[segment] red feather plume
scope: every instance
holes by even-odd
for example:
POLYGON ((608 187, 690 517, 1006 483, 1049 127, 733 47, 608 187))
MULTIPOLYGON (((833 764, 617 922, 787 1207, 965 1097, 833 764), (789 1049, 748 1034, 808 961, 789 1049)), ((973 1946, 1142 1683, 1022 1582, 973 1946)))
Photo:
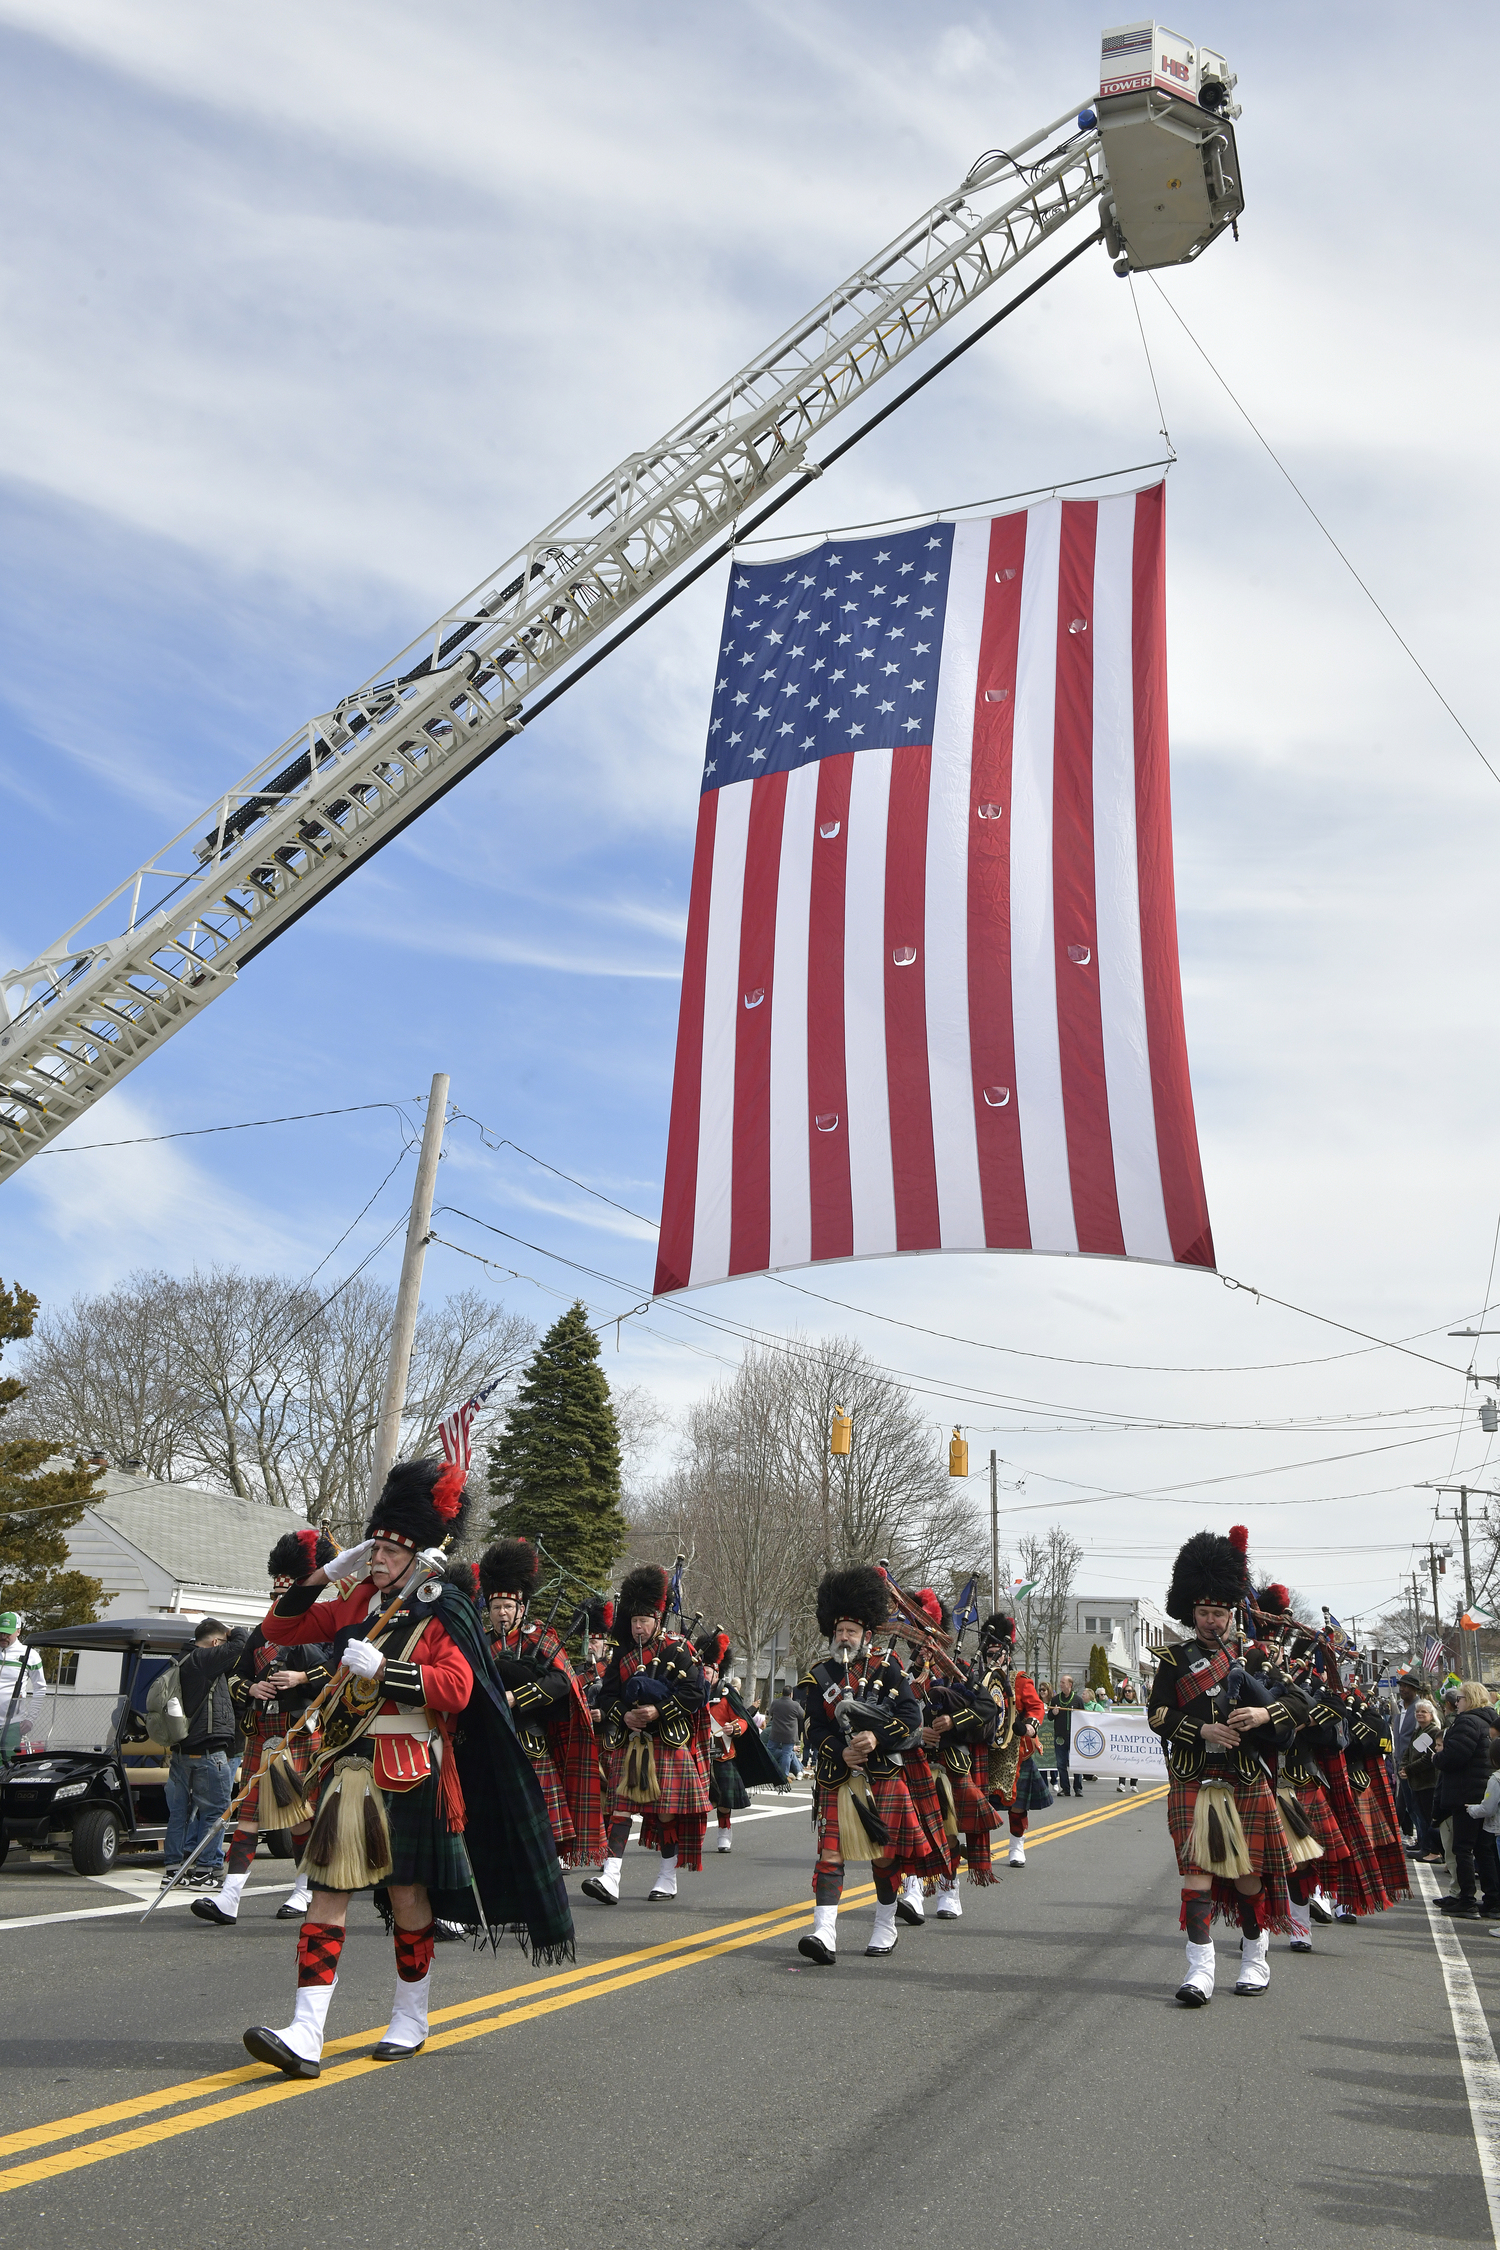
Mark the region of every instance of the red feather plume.
POLYGON ((306 1559, 307 1570, 309 1574, 316 1566, 317 1558, 318 1533, 315 1527, 310 1525, 293 1534, 297 1543, 302 1549, 306 1559))
POLYGON ((918 1591, 914 1597, 916 1604, 931 1624, 941 1629, 942 1609, 939 1598, 933 1590, 929 1588, 918 1591))
POLYGON ((431 1496, 434 1510, 445 1521, 452 1521, 458 1514, 466 1481, 467 1472, 461 1463, 454 1462, 447 1465, 434 1483, 431 1496))
POLYGON ((1266 1590, 1272 1601, 1278 1608, 1284 1611, 1290 1609, 1290 1593, 1287 1587, 1279 1583, 1273 1582, 1266 1590))
POLYGON ((1231 1545, 1244 1557, 1248 1552, 1249 1536, 1248 1527, 1241 1525, 1230 1526, 1228 1537, 1231 1545))

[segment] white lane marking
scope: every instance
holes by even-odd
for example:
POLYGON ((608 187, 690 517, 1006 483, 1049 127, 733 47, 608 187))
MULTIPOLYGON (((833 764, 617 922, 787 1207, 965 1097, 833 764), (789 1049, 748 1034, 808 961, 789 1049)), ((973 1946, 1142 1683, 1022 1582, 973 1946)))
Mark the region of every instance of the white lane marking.
POLYGON ((1492 2237, 1500 2246, 1500 2064, 1471 1969, 1455 1929, 1435 1908, 1438 1888, 1432 1869, 1421 1864, 1415 1868, 1442 1971, 1469 2104, 1473 2132, 1488 2203, 1492 2237))
MULTIPOLYGON (((58 1912, 33 1916, 0 1918, 0 1931, 38 1927, 133 1914, 141 1915, 155 1893, 141 1893, 124 1905, 58 1912)), ((196 1897, 214 1894, 179 1888, 164 1902, 162 1910, 188 1904, 196 1897)), ((253 1896, 283 1890, 289 1892, 294 1886, 290 1883, 264 1883, 247 1887, 244 1895, 253 1896)))

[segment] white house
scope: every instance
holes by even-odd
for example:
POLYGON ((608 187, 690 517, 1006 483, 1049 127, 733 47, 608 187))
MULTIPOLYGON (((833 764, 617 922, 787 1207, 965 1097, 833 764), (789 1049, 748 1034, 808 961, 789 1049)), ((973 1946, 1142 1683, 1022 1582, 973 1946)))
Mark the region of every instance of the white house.
POLYGON ((1092 1647, 1103 1645, 1116 1681, 1129 1677, 1138 1691, 1153 1678, 1158 1653, 1169 1642, 1181 1637, 1158 1604, 1147 1597, 1070 1595, 1053 1686, 1064 1673, 1070 1673, 1082 1689, 1092 1647))
POLYGON ((91 1504, 69 1534, 69 1565, 103 1582, 101 1617, 145 1616, 165 1612, 196 1618, 213 1614, 228 1624, 253 1624, 262 1618, 271 1600, 267 1556, 282 1534, 304 1527, 305 1519, 284 1508, 266 1506, 208 1490, 107 1470, 99 1473, 105 1496, 91 1504))

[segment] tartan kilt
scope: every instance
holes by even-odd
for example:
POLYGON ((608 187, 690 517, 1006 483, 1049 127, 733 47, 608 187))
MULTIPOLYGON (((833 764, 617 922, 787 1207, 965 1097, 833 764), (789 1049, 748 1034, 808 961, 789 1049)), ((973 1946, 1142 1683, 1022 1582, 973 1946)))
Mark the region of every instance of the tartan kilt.
MULTIPOLYGON (((1259 1910, 1263 1928, 1279 1935, 1291 1933, 1288 1881, 1293 1870, 1286 1849, 1279 1811, 1269 1782, 1262 1775, 1248 1784, 1217 1774, 1232 1789, 1253 1871, 1261 1880, 1259 1910)), ((1167 1800, 1168 1825, 1181 1875, 1206 1874, 1191 1856, 1191 1835, 1201 1783, 1171 1775, 1167 1800)), ((1214 1915, 1238 1927, 1240 1896, 1232 1878, 1213 1876, 1211 1895, 1214 1915)))
MULTIPOLYGON (((392 1865, 379 1886, 364 1886, 382 1892, 390 1885, 422 1885, 429 1891, 468 1891, 474 1879, 463 1835, 450 1832, 444 1822, 438 1799, 439 1778, 436 1769, 413 1789, 401 1792, 381 1792, 391 1837, 392 1865)), ((318 1887, 318 1869, 308 1869, 313 1886, 318 1887)))
POLYGON ((645 1808, 640 1841, 642 1848, 666 1853, 670 1842, 680 1871, 702 1872, 702 1850, 707 1824, 707 1813, 675 1815, 668 1821, 672 1831, 670 1840, 663 1834, 663 1817, 659 1807, 645 1808))
POLYGON ((969 1883, 981 1887, 995 1884, 998 1880, 992 1868, 990 1833, 999 1826, 1000 1817, 987 1796, 970 1775, 955 1774, 950 1771, 948 1776, 954 1797, 956 1814, 962 1837, 962 1857, 967 1862, 969 1883))
POLYGON ((902 1752, 904 1775, 911 1800, 935 1861, 924 1871, 934 1878, 952 1876, 958 1864, 957 1840, 948 1836, 943 1798, 929 1761, 922 1751, 909 1747, 902 1752))
POLYGON ((1360 1917, 1383 1911, 1390 1903, 1385 1888, 1379 1858, 1350 1780, 1343 1752, 1326 1755, 1329 1803, 1345 1846, 1345 1854, 1330 1867, 1324 1887, 1336 1904, 1360 1917))
MULTIPOLYGON (((934 1853, 913 1801, 905 1776, 900 1771, 887 1774, 867 1774, 871 1800, 890 1834, 888 1866, 892 1875, 936 1875, 946 1872, 946 1859, 934 1853)), ((838 1789, 818 1785, 815 1790, 814 1821, 820 1861, 842 1864, 838 1819, 838 1789)))
POLYGON ((1369 1840, 1379 1871, 1381 1883, 1389 1902, 1411 1895, 1405 1852, 1393 1830, 1373 1781, 1365 1791, 1354 1791, 1356 1807, 1369 1840))
POLYGON ((283 1742, 286 1759, 296 1774, 305 1775, 312 1755, 320 1743, 321 1737, 305 1728, 286 1740, 286 1731, 294 1721, 286 1717, 277 1725, 269 1724, 252 1729, 242 1728, 247 1744, 240 1777, 240 1786, 262 1771, 267 1746, 273 1742, 283 1742))
POLYGON ((560 1773, 549 1748, 533 1749, 530 1744, 524 1744, 530 1762, 541 1786, 559 1858, 567 1864, 565 1856, 577 1841, 575 1824, 564 1792, 560 1773))
POLYGON ((709 1792, 699 1757, 692 1745, 672 1745, 654 1741, 660 1798, 654 1805, 632 1805, 616 1796, 626 1757, 626 1745, 609 1753, 608 1798, 616 1818, 635 1813, 642 1815, 641 1847, 659 1850, 664 1848, 663 1828, 673 1828, 679 1869, 700 1872, 702 1844, 710 1805, 709 1792))
POLYGON ((732 1756, 710 1759, 708 1781, 710 1802, 717 1809, 730 1811, 748 1809, 751 1799, 732 1756))
POLYGON ((1298 1783, 1293 1791, 1296 1801, 1316 1839, 1324 1846, 1324 1860, 1318 1866, 1326 1871, 1327 1862, 1347 1857, 1348 1850, 1324 1788, 1319 1783, 1298 1783))

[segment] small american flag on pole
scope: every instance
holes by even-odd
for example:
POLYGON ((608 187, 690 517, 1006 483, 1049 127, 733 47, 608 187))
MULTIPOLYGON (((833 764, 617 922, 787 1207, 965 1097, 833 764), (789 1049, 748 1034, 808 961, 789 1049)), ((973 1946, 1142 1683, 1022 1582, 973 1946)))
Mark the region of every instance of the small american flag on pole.
POLYGON ((459 1463, 467 1474, 472 1458, 470 1435, 473 1422, 480 1407, 505 1378, 501 1377, 481 1390, 440 1422, 438 1432, 442 1452, 448 1463, 459 1463))
POLYGON ((1430 1674, 1437 1674, 1443 1667, 1446 1657, 1445 1647, 1441 1640, 1435 1636, 1429 1635, 1425 1640, 1423 1652, 1423 1669, 1430 1674))
POLYGON ((822 543, 797 560, 733 565, 714 691, 692 879, 656 1292, 827 1260, 929 1250, 1031 1250, 1214 1265, 1193 1111, 1180 991, 1170 826, 1164 604, 1164 487, 1092 502, 1050 502, 1015 514, 822 543))

